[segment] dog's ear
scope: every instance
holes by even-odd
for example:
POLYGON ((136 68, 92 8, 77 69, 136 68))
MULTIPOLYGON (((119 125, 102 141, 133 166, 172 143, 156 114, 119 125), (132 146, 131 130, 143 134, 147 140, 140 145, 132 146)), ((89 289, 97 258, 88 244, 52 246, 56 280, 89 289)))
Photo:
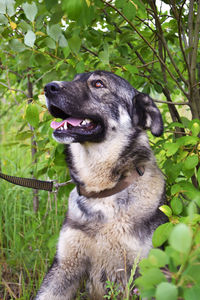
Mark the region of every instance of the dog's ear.
POLYGON ((150 129, 152 134, 156 136, 160 136, 163 132, 163 123, 161 114, 159 110, 151 98, 146 94, 142 93, 138 93, 133 99, 133 113, 132 118, 133 116, 133 122, 135 126, 139 126, 145 129, 150 129))

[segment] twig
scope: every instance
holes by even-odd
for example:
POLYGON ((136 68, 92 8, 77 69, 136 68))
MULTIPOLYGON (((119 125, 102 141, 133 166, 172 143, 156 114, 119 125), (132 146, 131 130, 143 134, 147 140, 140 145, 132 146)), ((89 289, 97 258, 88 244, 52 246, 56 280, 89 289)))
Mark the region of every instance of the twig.
POLYGON ((137 67, 140 68, 147 67, 149 65, 153 64, 160 61, 156 60, 153 60, 153 61, 143 64, 145 65, 139 66, 137 67))
POLYGON ((172 105, 186 105, 190 106, 190 103, 188 102, 172 102, 168 101, 156 100, 153 99, 154 102, 167 104, 172 105))
POLYGON ((56 64, 54 67, 47 71, 43 74, 36 80, 35 80, 34 84, 35 84, 39 81, 47 74, 51 72, 52 70, 56 68, 56 64))
POLYGON ((98 57, 98 54, 91 50, 82 45, 82 48, 86 51, 90 53, 94 56, 98 57))
POLYGON ((0 81, 0 85, 1 85, 5 87, 11 91, 14 91, 22 93, 27 97, 28 97, 26 93, 24 91, 17 89, 10 88, 9 86, 1 82, 0 81))
POLYGON ((197 18, 196 19, 194 33, 194 38, 192 46, 193 48, 191 60, 191 76, 192 84, 196 83, 195 82, 196 67, 197 57, 198 43, 199 39, 200 23, 200 0, 198 0, 197 18))
POLYGON ((12 70, 8 69, 4 66, 1 64, 0 67, 0 69, 5 70, 6 70, 10 73, 14 74, 18 77, 23 78, 23 76, 19 74, 19 73, 12 70))

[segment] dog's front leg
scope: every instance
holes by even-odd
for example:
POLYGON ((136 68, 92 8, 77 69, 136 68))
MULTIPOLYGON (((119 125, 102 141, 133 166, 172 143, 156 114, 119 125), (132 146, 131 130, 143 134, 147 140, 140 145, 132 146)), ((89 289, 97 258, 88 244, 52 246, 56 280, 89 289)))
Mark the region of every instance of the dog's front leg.
POLYGON ((37 295, 35 300, 69 300, 73 299, 79 286, 81 280, 85 275, 89 265, 89 260, 87 254, 86 247, 87 243, 86 238, 83 232, 69 228, 70 227, 66 227, 62 229, 59 240, 57 254, 53 264, 49 271, 46 275, 39 291, 37 295))

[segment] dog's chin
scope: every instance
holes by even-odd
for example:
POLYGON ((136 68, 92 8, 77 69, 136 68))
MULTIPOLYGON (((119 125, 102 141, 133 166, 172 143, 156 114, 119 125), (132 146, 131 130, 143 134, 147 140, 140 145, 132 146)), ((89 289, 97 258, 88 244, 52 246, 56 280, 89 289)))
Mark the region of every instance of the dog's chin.
POLYGON ((93 142, 97 143, 102 141, 104 137, 105 133, 105 129, 103 127, 100 123, 96 124, 93 124, 93 126, 86 128, 75 127, 68 129, 59 128, 53 131, 53 138, 58 142, 63 144, 80 143, 89 142, 93 142))

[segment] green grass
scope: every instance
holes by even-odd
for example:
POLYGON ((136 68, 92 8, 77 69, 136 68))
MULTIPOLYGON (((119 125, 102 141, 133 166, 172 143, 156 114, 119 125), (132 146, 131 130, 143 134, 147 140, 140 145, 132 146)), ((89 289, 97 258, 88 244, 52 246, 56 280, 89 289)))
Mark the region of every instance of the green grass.
MULTIPOLYGON (((33 207, 33 193, 31 189, 21 187, 13 185, 1 179, 0 180, 0 266, 0 300, 15 299, 32 299, 37 291, 46 272, 55 254, 57 240, 59 232, 67 210, 67 200, 70 188, 65 188, 66 193, 60 193, 56 198, 54 194, 43 191, 39 191, 39 211, 34 214, 33 207)), ((0 147, 0 157, 2 172, 15 176, 30 177, 32 170, 30 148, 25 149, 15 145, 14 147, 0 147)))
POLYGON ((0 234, 0 260, 3 267, 0 276, 1 287, 0 290, 0 299, 32 299, 35 292, 38 288, 45 273, 52 260, 55 253, 55 248, 60 228, 64 218, 67 205, 67 197, 62 197, 59 201, 59 205, 56 205, 53 193, 49 196, 47 192, 39 192, 40 204, 40 208, 37 214, 33 213, 32 200, 32 192, 31 190, 15 186, 5 182, 1 181, 0 190, 0 217, 1 221, 0 234))

